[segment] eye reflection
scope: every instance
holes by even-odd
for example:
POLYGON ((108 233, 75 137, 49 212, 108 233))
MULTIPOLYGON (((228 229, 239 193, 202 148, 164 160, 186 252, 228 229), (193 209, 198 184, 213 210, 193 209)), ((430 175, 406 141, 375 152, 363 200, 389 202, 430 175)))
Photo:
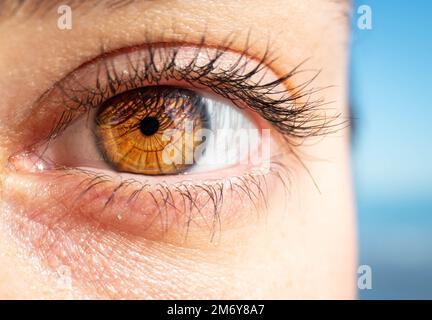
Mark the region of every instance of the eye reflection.
POLYGON ((189 169, 194 165, 193 161, 188 161, 187 155, 195 153, 196 148, 206 142, 190 140, 186 136, 189 128, 192 134, 196 131, 209 127, 206 105, 200 95, 190 90, 167 86, 152 86, 128 91, 105 101, 102 105, 95 119, 95 127, 97 143, 106 160, 117 170, 148 175, 176 174, 181 173, 189 169), (163 154, 170 148, 172 153, 181 158, 174 162, 165 161, 163 154), (181 134, 169 135, 169 133, 174 131, 181 134))

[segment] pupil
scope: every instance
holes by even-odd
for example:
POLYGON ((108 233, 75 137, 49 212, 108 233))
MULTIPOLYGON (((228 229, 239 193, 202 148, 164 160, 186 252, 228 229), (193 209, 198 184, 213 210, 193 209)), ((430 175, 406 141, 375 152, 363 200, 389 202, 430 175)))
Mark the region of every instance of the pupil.
POLYGON ((147 117, 143 119, 142 119, 140 123, 140 129, 143 135, 148 136, 150 136, 156 133, 159 129, 159 122, 157 118, 153 117, 147 117))

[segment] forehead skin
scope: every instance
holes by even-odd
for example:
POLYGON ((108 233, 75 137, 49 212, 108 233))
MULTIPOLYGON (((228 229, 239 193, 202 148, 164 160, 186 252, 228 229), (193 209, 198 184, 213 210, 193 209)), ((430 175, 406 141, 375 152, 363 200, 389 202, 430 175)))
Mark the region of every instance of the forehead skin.
MULTIPOLYGON (((23 119, 31 114, 34 101, 57 81, 82 64, 98 56, 102 47, 109 51, 141 44, 149 39, 154 42, 184 42, 200 44, 204 34, 206 45, 218 46, 230 39, 231 50, 243 50, 247 42, 251 56, 262 57, 269 47, 277 59, 271 65, 273 72, 283 74, 307 59, 307 68, 322 71, 314 83, 316 87, 331 87, 322 93, 324 101, 334 101, 330 107, 346 116, 346 76, 348 32, 346 15, 348 1, 313 0, 187 1, 178 0, 150 1, 135 0, 116 5, 111 1, 71 2, 73 17, 73 30, 60 30, 57 26, 57 3, 43 0, 37 10, 25 3, 19 8, 13 8, 12 1, 0 1, 0 130, 4 133, 0 142, 0 190, 5 177, 7 160, 14 144, 20 143, 20 126, 23 119)), ((342 130, 334 137, 305 146, 308 157, 303 160, 311 174, 299 173, 299 183, 294 185, 297 200, 289 212, 276 202, 265 226, 260 226, 246 239, 239 235, 228 236, 223 248, 210 248, 198 258, 190 258, 188 253, 158 247, 150 250, 152 255, 158 256, 158 248, 165 253, 166 257, 146 256, 141 260, 143 272, 156 272, 147 268, 154 259, 161 262, 153 279, 160 279, 160 287, 169 277, 171 292, 166 292, 140 274, 136 277, 152 289, 143 291, 138 287, 136 296, 158 298, 354 298, 355 237, 349 165, 349 130, 342 130), (185 266, 188 258, 199 262, 185 266), (176 272, 172 265, 188 273, 176 272), (234 247, 229 241, 240 243, 234 247)), ((7 222, 0 218, 0 297, 49 298, 84 297, 79 287, 72 292, 51 291, 47 282, 35 271, 30 262, 18 254, 17 235, 7 232, 7 222)))

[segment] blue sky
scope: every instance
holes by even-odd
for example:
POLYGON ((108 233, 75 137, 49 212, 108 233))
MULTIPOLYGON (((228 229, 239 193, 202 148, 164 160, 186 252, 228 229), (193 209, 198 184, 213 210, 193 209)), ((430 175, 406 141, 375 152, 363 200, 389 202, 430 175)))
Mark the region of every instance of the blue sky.
POLYGON ((358 185, 364 193, 379 197, 396 195, 406 197, 432 195, 432 102, 432 57, 432 1, 423 0, 411 1, 398 0, 394 1, 374 0, 376 1, 355 1, 356 7, 360 4, 368 4, 372 7, 373 21, 372 30, 359 30, 355 28, 352 39, 352 92, 353 102, 357 109, 359 131, 354 150, 358 185))
POLYGON ((353 162, 359 222, 360 264, 370 264, 374 273, 373 290, 359 292, 361 298, 432 298, 432 105, 431 101, 432 95, 432 1, 422 0, 366 1, 354 1, 354 9, 363 4, 369 5, 372 10, 372 30, 358 30, 355 23, 356 10, 354 14, 351 54, 351 95, 357 121, 357 130, 353 146, 353 162))

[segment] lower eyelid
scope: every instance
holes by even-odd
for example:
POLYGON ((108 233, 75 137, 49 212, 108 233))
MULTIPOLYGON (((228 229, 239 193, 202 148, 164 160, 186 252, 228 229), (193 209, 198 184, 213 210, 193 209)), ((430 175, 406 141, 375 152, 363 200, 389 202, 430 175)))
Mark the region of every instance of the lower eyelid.
POLYGON ((146 185, 136 181, 125 180, 121 181, 95 174, 77 170, 66 171, 56 170, 40 173, 32 173, 12 175, 6 180, 5 189, 19 190, 18 194, 10 192, 10 203, 31 215, 30 219, 42 219, 41 223, 49 224, 57 217, 67 214, 80 216, 85 220, 90 220, 95 224, 151 240, 161 240, 172 243, 194 242, 198 241, 207 243, 220 236, 221 229, 241 226, 247 224, 256 215, 252 213, 264 210, 267 203, 268 191, 283 188, 285 184, 282 168, 273 167, 268 173, 256 172, 221 180, 204 183, 185 182, 169 185, 158 184, 146 185), (36 189, 39 194, 34 194, 36 189))

